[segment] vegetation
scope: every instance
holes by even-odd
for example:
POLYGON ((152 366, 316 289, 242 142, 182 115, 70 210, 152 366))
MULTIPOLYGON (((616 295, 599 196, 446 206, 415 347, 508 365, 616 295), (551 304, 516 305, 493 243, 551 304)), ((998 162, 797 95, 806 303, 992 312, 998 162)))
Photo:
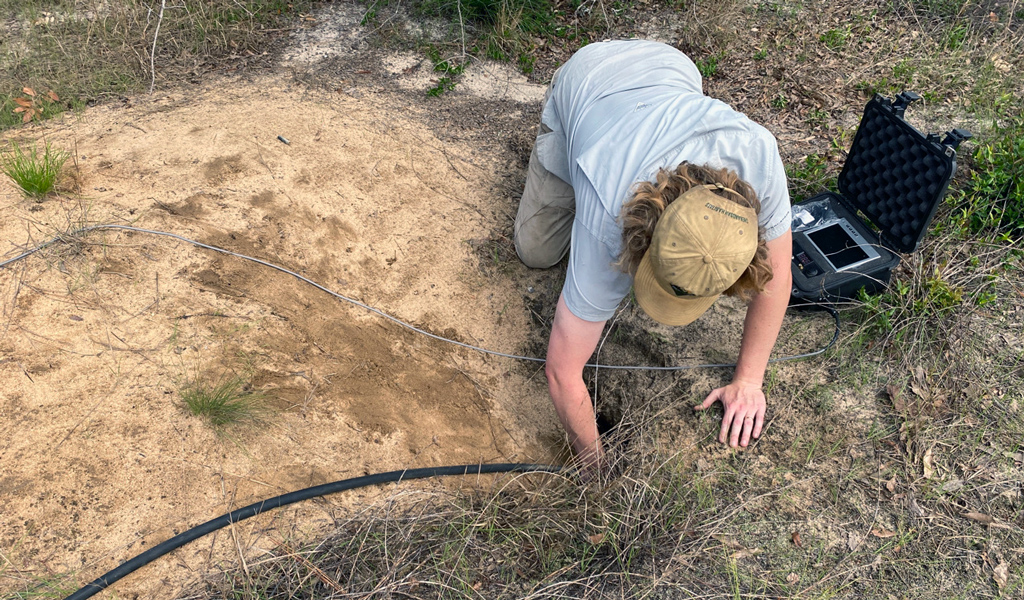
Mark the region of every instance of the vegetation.
POLYGON ((26 150, 12 141, 11 150, 0 155, 0 171, 12 179, 23 192, 27 196, 40 199, 52 192, 58 182, 65 163, 71 157, 68 152, 52 148, 47 142, 40 154, 35 145, 26 150))
POLYGON ((167 3, 162 11, 160 2, 121 0, 113 4, 100 1, 54 0, 42 3, 31 0, 0 0, 0 13, 6 21, 0 40, 0 131, 21 123, 23 114, 14 112, 23 89, 50 90, 59 100, 43 103, 44 117, 145 90, 154 78, 160 81, 196 80, 202 73, 201 61, 247 64, 258 61, 263 48, 281 34, 284 24, 292 23, 314 3, 310 0, 187 0, 167 3))
POLYGON ((191 414, 202 418, 217 431, 223 433, 229 428, 241 425, 251 425, 263 423, 269 413, 265 395, 260 391, 251 389, 250 384, 241 376, 236 375, 211 382, 198 377, 184 385, 178 392, 183 404, 191 414))
POLYGON ((960 210, 960 217, 969 222, 971 234, 988 231, 1005 232, 1004 241, 1019 239, 1024 230, 1024 118, 1014 116, 1008 118, 1000 134, 991 141, 979 145, 974 153, 975 167, 967 190, 963 196, 963 205, 960 210))

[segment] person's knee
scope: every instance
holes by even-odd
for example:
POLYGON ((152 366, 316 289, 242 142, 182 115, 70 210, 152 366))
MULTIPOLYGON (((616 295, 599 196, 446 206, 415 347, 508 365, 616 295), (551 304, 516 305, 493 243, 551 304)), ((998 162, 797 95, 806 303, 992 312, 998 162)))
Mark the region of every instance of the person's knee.
POLYGON ((516 252, 520 259, 527 267, 540 269, 552 267, 560 261, 563 253, 559 253, 553 252, 550 248, 540 247, 534 245, 522 244, 520 239, 516 238, 515 243, 516 252))

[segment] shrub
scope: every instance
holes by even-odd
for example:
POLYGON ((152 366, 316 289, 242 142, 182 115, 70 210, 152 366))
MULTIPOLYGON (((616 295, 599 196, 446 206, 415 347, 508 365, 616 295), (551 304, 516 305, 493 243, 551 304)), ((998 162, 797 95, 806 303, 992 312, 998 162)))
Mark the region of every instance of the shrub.
POLYGON ((1015 236, 1024 232, 1024 117, 1014 117, 1008 127, 1002 128, 998 137, 992 142, 978 146, 973 157, 976 165, 966 197, 971 208, 969 216, 971 228, 975 232, 986 230, 1002 231, 1015 236))

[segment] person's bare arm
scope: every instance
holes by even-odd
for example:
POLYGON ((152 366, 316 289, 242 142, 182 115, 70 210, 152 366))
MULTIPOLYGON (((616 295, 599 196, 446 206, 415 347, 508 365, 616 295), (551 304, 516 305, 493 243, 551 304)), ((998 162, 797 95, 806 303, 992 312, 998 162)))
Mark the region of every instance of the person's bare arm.
POLYGON ((778 336, 790 297, 792 282, 790 263, 792 255, 792 233, 788 231, 781 236, 768 242, 769 257, 774 275, 763 292, 757 295, 748 306, 739 356, 733 379, 729 385, 713 390, 697 410, 707 409, 716 401, 721 401, 725 411, 718 440, 733 447, 748 445, 751 438, 759 438, 762 429, 766 407, 766 399, 762 389, 764 375, 772 349, 778 336))
POLYGON ((595 350, 605 323, 585 321, 572 314, 565 304, 564 298, 560 296, 557 305, 548 348, 545 370, 551 398, 560 420, 578 457, 585 466, 592 467, 597 465, 602 455, 602 448, 597 429, 595 415, 588 391, 583 379, 583 370, 586 363, 595 350))

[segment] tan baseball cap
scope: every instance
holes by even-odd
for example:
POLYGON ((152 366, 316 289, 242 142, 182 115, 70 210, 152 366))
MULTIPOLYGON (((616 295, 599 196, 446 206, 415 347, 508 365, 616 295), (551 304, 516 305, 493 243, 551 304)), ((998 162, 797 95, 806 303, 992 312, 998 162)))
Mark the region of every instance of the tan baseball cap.
POLYGON ((720 187, 715 185, 691 187, 669 205, 656 224, 650 247, 641 260, 634 281, 636 299, 644 311, 655 320, 667 325, 685 325, 695 320, 709 308, 723 292, 734 284, 754 259, 758 243, 758 222, 755 210, 731 201, 710 191, 720 187))

